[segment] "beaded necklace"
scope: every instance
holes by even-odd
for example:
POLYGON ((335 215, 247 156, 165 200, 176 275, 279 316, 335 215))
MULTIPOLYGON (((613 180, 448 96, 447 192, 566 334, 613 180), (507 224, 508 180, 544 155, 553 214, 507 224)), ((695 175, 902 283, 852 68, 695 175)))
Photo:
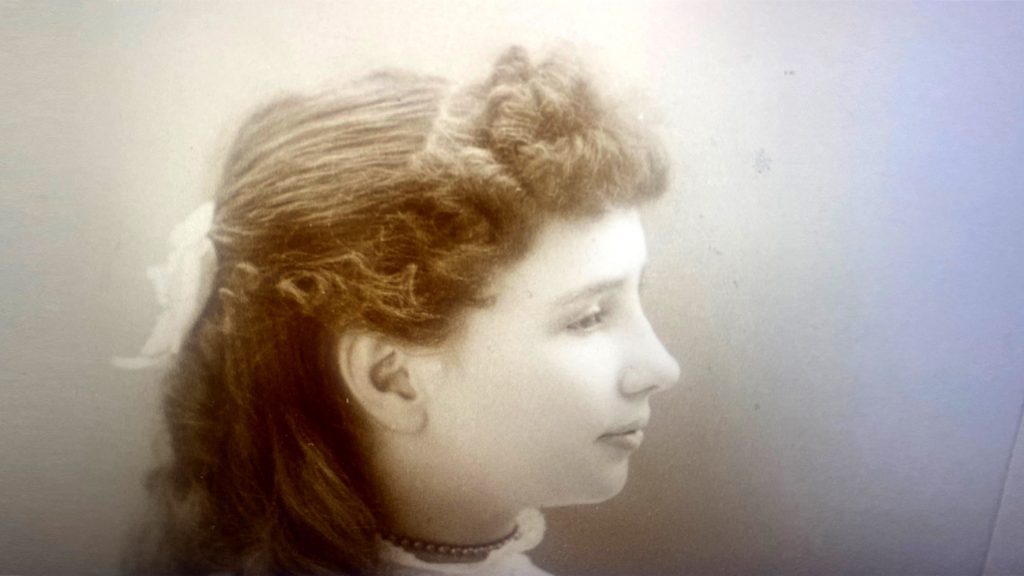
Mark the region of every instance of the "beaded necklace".
POLYGON ((379 536, 384 540, 389 542, 422 559, 426 556, 451 558, 463 562, 473 562, 485 559, 489 553, 501 548, 516 538, 520 534, 518 525, 511 533, 498 540, 488 543, 470 546, 435 543, 406 537, 382 531, 379 536))

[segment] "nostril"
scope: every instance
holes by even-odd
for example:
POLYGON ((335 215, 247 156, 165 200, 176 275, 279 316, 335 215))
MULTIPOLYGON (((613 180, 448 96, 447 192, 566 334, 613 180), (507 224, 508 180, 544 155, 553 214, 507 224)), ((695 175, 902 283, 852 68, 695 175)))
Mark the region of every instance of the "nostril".
POLYGON ((621 383, 622 393, 628 396, 644 393, 649 394, 674 387, 681 375, 681 366, 666 348, 645 316, 641 313, 640 317, 642 321, 635 325, 637 329, 628 340, 629 360, 622 375, 621 383))
POLYGON ((629 396, 641 394, 650 394, 655 392, 672 388, 679 379, 681 371, 680 366, 673 356, 667 351, 659 340, 655 337, 649 344, 643 348, 642 353, 633 364, 624 371, 621 382, 623 394, 629 396))
POLYGON ((650 374, 645 374, 645 371, 638 367, 630 367, 625 370, 621 379, 621 391, 624 396, 633 396, 650 394, 659 388, 656 380, 650 377, 650 374))

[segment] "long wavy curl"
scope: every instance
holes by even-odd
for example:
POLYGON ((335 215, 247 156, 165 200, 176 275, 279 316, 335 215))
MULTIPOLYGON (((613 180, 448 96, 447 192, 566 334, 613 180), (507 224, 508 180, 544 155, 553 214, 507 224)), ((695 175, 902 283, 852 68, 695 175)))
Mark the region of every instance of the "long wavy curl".
POLYGON ((171 457, 151 472, 147 482, 153 506, 150 527, 142 531, 126 565, 131 572, 190 574, 224 571, 247 574, 375 574, 377 495, 368 481, 356 436, 360 433, 332 354, 340 332, 357 327, 415 343, 441 342, 452 333, 465 311, 487 304, 483 291, 502 268, 525 256, 540 227, 551 220, 592 217, 615 206, 634 206, 660 195, 666 187, 667 162, 657 142, 638 121, 601 97, 575 58, 558 54, 534 65, 522 49, 512 48, 500 57, 487 81, 456 90, 438 78, 395 72, 377 73, 338 89, 282 98, 256 111, 241 128, 222 174, 212 234, 219 262, 213 292, 166 379, 165 415, 171 457))

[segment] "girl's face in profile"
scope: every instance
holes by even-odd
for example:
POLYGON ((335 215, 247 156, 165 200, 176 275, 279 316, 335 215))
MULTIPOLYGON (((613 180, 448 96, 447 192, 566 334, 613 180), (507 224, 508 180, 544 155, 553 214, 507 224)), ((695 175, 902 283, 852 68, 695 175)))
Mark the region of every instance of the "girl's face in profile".
POLYGON ((494 288, 494 304, 468 314, 463 332, 440 348, 434 365, 436 388, 429 425, 451 456, 448 473, 454 485, 475 492, 466 496, 498 499, 512 506, 552 506, 606 500, 619 492, 626 481, 629 457, 640 444, 650 416, 649 396, 673 385, 680 369, 653 332, 641 308, 639 285, 647 256, 643 228, 636 210, 613 211, 594 219, 551 223, 542 231, 528 256, 499 276, 494 288))

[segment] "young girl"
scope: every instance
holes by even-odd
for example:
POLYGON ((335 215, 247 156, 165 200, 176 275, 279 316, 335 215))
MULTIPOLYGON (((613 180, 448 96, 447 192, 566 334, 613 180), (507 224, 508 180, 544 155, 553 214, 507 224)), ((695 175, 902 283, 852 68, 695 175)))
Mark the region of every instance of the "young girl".
POLYGON ((655 336, 641 309, 638 291, 646 256, 637 206, 659 196, 666 186, 666 160, 637 120, 615 114, 572 58, 554 57, 534 65, 519 48, 503 54, 487 81, 456 90, 440 79, 401 73, 377 73, 338 90, 278 100, 258 111, 243 125, 227 162, 215 203, 175 232, 182 247, 172 263, 193 284, 200 255, 215 256, 215 268, 196 320, 181 311, 168 312, 144 352, 151 358, 175 354, 167 385, 165 410, 172 458, 149 477, 157 522, 140 540, 133 569, 144 572, 279 574, 545 574, 522 554, 537 544, 544 530, 538 508, 601 501, 618 494, 626 479, 629 456, 642 442, 651 394, 674 384, 679 368, 655 336), (161 345, 178 325, 185 338, 161 345))

